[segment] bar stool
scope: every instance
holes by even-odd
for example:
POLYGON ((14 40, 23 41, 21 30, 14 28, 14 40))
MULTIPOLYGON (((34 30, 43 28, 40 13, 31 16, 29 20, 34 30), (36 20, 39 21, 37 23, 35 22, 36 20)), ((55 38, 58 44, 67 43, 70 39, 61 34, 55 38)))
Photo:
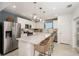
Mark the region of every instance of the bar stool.
POLYGON ((56 35, 56 33, 54 33, 51 37, 52 44, 51 45, 51 52, 53 53, 54 46, 54 42, 56 35))
POLYGON ((39 55, 46 55, 50 56, 51 54, 51 46, 52 44, 51 37, 49 37, 47 38, 39 44, 38 45, 34 45, 35 50, 34 48, 35 51, 33 52, 35 53, 36 50, 37 51, 39 52, 39 55), (46 53, 47 52, 49 53, 46 53))

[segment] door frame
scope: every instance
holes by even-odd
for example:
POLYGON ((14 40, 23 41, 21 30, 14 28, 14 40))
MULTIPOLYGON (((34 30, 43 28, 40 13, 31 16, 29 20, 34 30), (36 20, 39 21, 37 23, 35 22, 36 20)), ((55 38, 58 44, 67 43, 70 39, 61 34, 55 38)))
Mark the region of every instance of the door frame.
POLYGON ((73 48, 77 48, 77 41, 76 34, 77 36, 76 32, 77 34, 76 29, 77 28, 76 24, 77 26, 76 22, 79 21, 79 18, 75 19, 73 19, 72 22, 72 46, 73 48))

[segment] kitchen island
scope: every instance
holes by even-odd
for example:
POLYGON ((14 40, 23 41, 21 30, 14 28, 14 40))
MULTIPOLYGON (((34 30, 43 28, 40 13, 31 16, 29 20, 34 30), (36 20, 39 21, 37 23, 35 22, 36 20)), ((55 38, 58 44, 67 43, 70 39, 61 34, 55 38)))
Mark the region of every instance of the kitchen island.
POLYGON ((17 39, 19 43, 18 46, 19 51, 18 51, 20 56, 33 56, 34 54, 34 45, 38 44, 47 38, 51 36, 51 34, 49 33, 37 33, 31 36, 28 36, 25 34, 22 35, 21 38, 19 38, 17 39))

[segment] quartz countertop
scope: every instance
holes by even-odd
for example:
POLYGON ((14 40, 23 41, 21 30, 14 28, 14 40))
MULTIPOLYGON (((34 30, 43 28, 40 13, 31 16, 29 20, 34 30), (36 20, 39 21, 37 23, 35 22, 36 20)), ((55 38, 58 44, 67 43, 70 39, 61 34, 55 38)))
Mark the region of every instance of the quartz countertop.
POLYGON ((26 34, 22 34, 21 38, 17 38, 17 40, 18 40, 30 43, 34 44, 38 44, 44 40, 52 34, 50 33, 36 33, 31 36, 27 36, 26 34))

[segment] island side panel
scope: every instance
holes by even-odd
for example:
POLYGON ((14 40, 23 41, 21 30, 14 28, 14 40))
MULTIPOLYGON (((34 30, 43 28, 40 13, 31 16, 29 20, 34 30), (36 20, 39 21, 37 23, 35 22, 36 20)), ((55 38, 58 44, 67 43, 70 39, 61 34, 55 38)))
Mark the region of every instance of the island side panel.
POLYGON ((19 51, 18 50, 19 56, 33 56, 34 54, 34 45, 30 43, 23 41, 19 40, 19 47, 18 45, 19 51))

